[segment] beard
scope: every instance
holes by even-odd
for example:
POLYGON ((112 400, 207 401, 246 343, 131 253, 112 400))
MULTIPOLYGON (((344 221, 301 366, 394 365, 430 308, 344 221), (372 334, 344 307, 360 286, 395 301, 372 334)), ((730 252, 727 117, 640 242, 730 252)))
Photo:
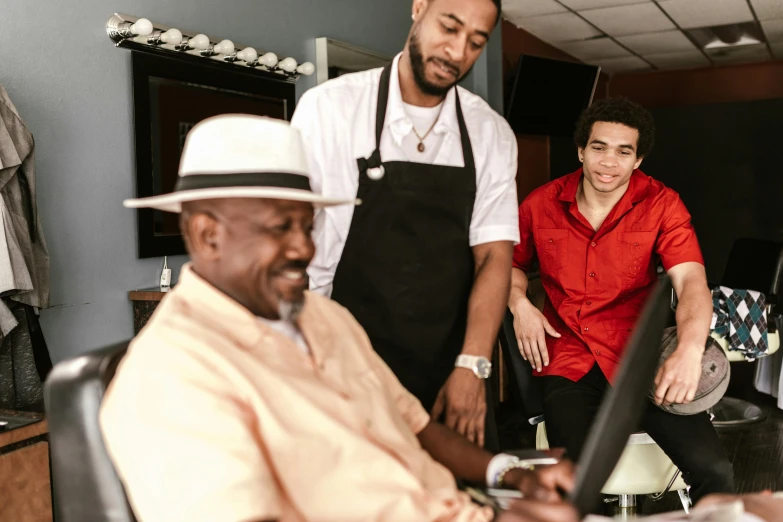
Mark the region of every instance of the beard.
MULTIPOLYGON (((445 97, 449 90, 457 84, 465 76, 460 74, 460 69, 455 65, 445 60, 438 60, 431 58, 427 61, 437 61, 456 72, 455 81, 446 86, 436 85, 426 79, 425 62, 420 45, 418 28, 414 28, 409 39, 409 53, 413 74, 414 80, 418 87, 424 94, 434 96, 445 97)), ((469 69, 466 74, 470 73, 469 69)))
POLYGON ((278 306, 278 312, 280 319, 291 323, 295 323, 300 315, 304 305, 304 296, 300 299, 295 301, 291 301, 280 299, 278 306))

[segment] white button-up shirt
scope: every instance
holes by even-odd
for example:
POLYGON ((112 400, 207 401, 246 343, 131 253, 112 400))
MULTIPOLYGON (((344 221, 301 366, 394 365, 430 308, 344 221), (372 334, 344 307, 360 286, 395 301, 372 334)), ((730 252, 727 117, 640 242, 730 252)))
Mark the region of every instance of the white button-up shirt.
MULTIPOLYGON (((313 191, 330 197, 351 198, 357 196, 359 175, 357 159, 369 157, 375 148, 375 120, 381 68, 345 75, 308 90, 300 99, 291 123, 301 131, 308 157, 313 191)), ((477 95, 458 86, 460 102, 475 158, 477 191, 470 228, 469 241, 470 246, 497 241, 519 242, 516 187, 517 155, 516 138, 507 122, 477 95)), ((308 269, 311 290, 330 296, 334 276, 349 232, 354 208, 348 204, 319 210, 316 216, 314 235, 316 254, 308 269)), ((413 161, 405 153, 402 142, 413 130, 413 124, 404 109, 398 75, 399 54, 393 61, 386 117, 380 145, 382 161, 413 161)), ((432 131, 443 140, 432 164, 464 167, 454 89, 446 95, 439 118, 432 131)))

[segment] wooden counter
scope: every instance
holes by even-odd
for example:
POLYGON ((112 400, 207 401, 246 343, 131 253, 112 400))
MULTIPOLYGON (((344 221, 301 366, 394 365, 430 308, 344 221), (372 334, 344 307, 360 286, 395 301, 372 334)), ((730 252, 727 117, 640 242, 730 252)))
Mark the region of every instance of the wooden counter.
POLYGON ((0 410, 0 421, 9 422, 7 429, 0 431, 0 500, 0 521, 17 522, 53 522, 49 454, 48 429, 44 416, 40 414, 0 410))
POLYGON ((129 300, 131 300, 133 305, 133 312, 134 334, 138 334, 155 310, 162 299, 168 292, 163 292, 156 288, 133 290, 129 292, 129 300))

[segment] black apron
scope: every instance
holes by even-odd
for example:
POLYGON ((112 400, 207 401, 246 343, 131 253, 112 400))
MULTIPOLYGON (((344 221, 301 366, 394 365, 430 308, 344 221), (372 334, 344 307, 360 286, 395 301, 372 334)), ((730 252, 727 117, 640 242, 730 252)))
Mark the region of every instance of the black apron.
POLYGON ((402 161, 382 162, 379 151, 387 106, 391 66, 387 66, 381 75, 376 116, 376 147, 370 158, 358 158, 359 184, 357 196, 363 203, 355 208, 346 243, 334 277, 332 298, 350 311, 366 331, 374 348, 408 390, 418 398, 427 410, 431 409, 438 393, 450 374, 463 347, 467 323, 468 302, 474 278, 474 259, 469 243, 469 233, 476 192, 476 172, 472 149, 455 87, 456 108, 465 167, 443 166, 402 161))

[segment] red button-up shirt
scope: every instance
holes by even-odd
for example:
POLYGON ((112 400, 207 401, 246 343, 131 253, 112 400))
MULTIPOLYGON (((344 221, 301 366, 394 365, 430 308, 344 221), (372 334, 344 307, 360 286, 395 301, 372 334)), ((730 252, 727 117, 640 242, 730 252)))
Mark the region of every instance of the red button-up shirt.
POLYGON ((519 215, 521 241, 514 251, 514 266, 528 273, 538 258, 541 279, 546 295, 544 315, 562 338, 545 337, 551 363, 535 375, 555 375, 578 381, 597 363, 606 377, 612 381, 633 327, 656 280, 657 263, 661 262, 665 270, 685 262, 703 262, 701 251, 687 210, 676 192, 638 170, 632 174, 628 189, 596 232, 578 209, 576 195, 582 174, 581 170, 555 180, 535 190, 520 204, 519 215))

